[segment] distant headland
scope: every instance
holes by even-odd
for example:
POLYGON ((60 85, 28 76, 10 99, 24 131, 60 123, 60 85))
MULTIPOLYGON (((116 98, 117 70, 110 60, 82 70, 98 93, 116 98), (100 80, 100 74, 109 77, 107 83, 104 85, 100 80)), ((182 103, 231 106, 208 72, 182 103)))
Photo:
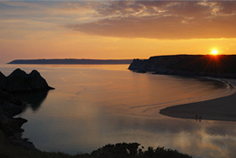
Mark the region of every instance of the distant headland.
POLYGON ((147 59, 142 60, 138 59, 134 59, 132 63, 130 64, 129 69, 136 72, 142 72, 140 73, 150 72, 156 74, 178 75, 185 76, 206 76, 211 77, 232 78, 236 78, 236 55, 171 55, 169 56, 154 56, 147 59))
POLYGON ((16 59, 18 60, 14 60, 6 64, 130 64, 132 61, 132 59, 16 59))

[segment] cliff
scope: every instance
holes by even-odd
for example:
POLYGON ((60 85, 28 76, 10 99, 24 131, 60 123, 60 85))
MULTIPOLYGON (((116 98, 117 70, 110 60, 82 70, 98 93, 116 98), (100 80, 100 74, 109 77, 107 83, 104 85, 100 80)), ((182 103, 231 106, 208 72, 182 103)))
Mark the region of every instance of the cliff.
POLYGON ((30 149, 35 149, 34 145, 29 141, 28 140, 21 137, 21 135, 24 130, 21 128, 23 124, 27 122, 27 120, 20 117, 16 117, 16 115, 20 114, 23 110, 22 109, 26 106, 21 101, 17 99, 12 95, 8 93, 1 91, 0 92, 0 129, 4 134, 9 141, 13 144, 18 145, 25 148, 30 149))
POLYGON ((38 71, 34 70, 29 74, 18 68, 19 69, 14 70, 8 77, 4 76, 0 71, 0 90, 8 92, 29 92, 36 91, 47 90, 54 89, 48 85, 46 81, 40 74, 38 71))
POLYGON ((158 74, 178 75, 195 76, 206 76, 213 77, 232 78, 236 78, 236 55, 220 55, 216 56, 210 55, 174 55, 172 56, 157 56, 151 57, 148 59, 142 60, 138 59, 134 59, 132 63, 130 64, 129 69, 136 72, 150 72, 158 74))
POLYGON ((25 92, 29 92, 32 94, 34 94, 30 92, 39 91, 46 91, 46 92, 50 89, 54 89, 48 85, 46 81, 40 74, 38 71, 34 70, 29 74, 20 69, 15 69, 10 75, 6 77, 5 75, 0 72, 0 129, 11 143, 28 149, 32 149, 36 150, 33 144, 26 139, 23 139, 21 136, 23 129, 21 128, 23 124, 27 122, 27 120, 16 116, 22 112, 26 105, 20 100, 15 97, 12 93, 25 92))

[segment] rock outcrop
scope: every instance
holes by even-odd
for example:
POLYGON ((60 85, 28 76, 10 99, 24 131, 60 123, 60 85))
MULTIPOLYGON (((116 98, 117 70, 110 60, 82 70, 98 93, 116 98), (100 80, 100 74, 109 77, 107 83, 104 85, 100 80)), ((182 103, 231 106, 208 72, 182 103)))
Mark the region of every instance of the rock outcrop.
POLYGON ((46 81, 40 74, 38 71, 34 70, 29 74, 28 74, 19 68, 15 70, 7 77, 5 77, 1 72, 0 75, 0 90, 8 92, 28 92, 44 90, 47 90, 54 89, 48 85, 46 81))
POLYGON ((51 89, 55 89, 47 85, 46 80, 42 77, 38 71, 34 70, 29 74, 20 69, 16 69, 8 76, 7 77, 0 72, 0 128, 6 136, 10 141, 12 143, 30 149, 34 149, 36 150, 33 144, 26 139, 21 138, 21 133, 23 132, 22 125, 27 122, 27 120, 19 117, 15 119, 15 116, 21 113, 25 107, 25 106, 22 101, 15 98, 13 94, 15 93, 22 92, 46 91, 47 91, 51 89))
POLYGON ((150 72, 158 74, 178 75, 193 76, 206 76, 215 77, 232 78, 236 78, 236 55, 220 55, 216 56, 210 55, 176 55, 172 56, 159 56, 151 57, 148 59, 142 60, 138 59, 134 59, 132 63, 130 64, 129 69, 133 71, 140 72, 150 72))
POLYGON ((2 130, 5 135, 10 141, 12 143, 16 145, 19 145, 25 148, 30 149, 35 149, 34 145, 26 139, 21 138, 21 134, 24 130, 21 128, 23 124, 27 122, 27 120, 19 117, 15 118, 15 116, 21 113, 25 105, 19 100, 10 94, 2 91, 0 91, 0 130, 2 130))
POLYGON ((39 72, 35 70, 33 70, 29 75, 29 85, 32 91, 44 90, 53 89, 52 87, 48 86, 48 85, 45 79, 41 76, 39 72))
POLYGON ((0 72, 0 90, 5 89, 7 80, 6 76, 0 72))

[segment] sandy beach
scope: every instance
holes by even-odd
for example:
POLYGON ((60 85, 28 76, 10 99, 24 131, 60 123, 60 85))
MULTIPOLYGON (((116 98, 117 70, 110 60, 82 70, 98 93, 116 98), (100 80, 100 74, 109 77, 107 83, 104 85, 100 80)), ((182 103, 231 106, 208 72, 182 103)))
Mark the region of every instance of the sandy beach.
MULTIPOLYGON (((191 119, 206 120, 210 120, 231 121, 236 121, 236 93, 232 94, 232 95, 220 98, 213 99, 211 100, 193 103, 186 104, 175 106, 165 108, 161 110, 160 109, 160 114, 172 117, 181 118, 191 119)), ((226 79, 225 80, 231 83, 232 89, 235 89, 236 84, 236 80, 232 80, 226 79)))

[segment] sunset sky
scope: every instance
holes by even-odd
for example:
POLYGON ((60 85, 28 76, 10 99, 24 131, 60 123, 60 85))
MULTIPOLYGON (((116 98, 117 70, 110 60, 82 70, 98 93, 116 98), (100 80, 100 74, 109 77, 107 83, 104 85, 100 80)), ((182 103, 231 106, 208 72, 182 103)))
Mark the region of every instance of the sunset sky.
POLYGON ((105 59, 122 59, 145 58, 156 55, 191 54, 208 54, 215 48, 220 54, 236 54, 236 1, 137 1, 133 0, 119 1, 106 0, 86 1, 24 1, 0 1, 0 63, 6 63, 14 59, 61 58, 82 58, 105 59))

